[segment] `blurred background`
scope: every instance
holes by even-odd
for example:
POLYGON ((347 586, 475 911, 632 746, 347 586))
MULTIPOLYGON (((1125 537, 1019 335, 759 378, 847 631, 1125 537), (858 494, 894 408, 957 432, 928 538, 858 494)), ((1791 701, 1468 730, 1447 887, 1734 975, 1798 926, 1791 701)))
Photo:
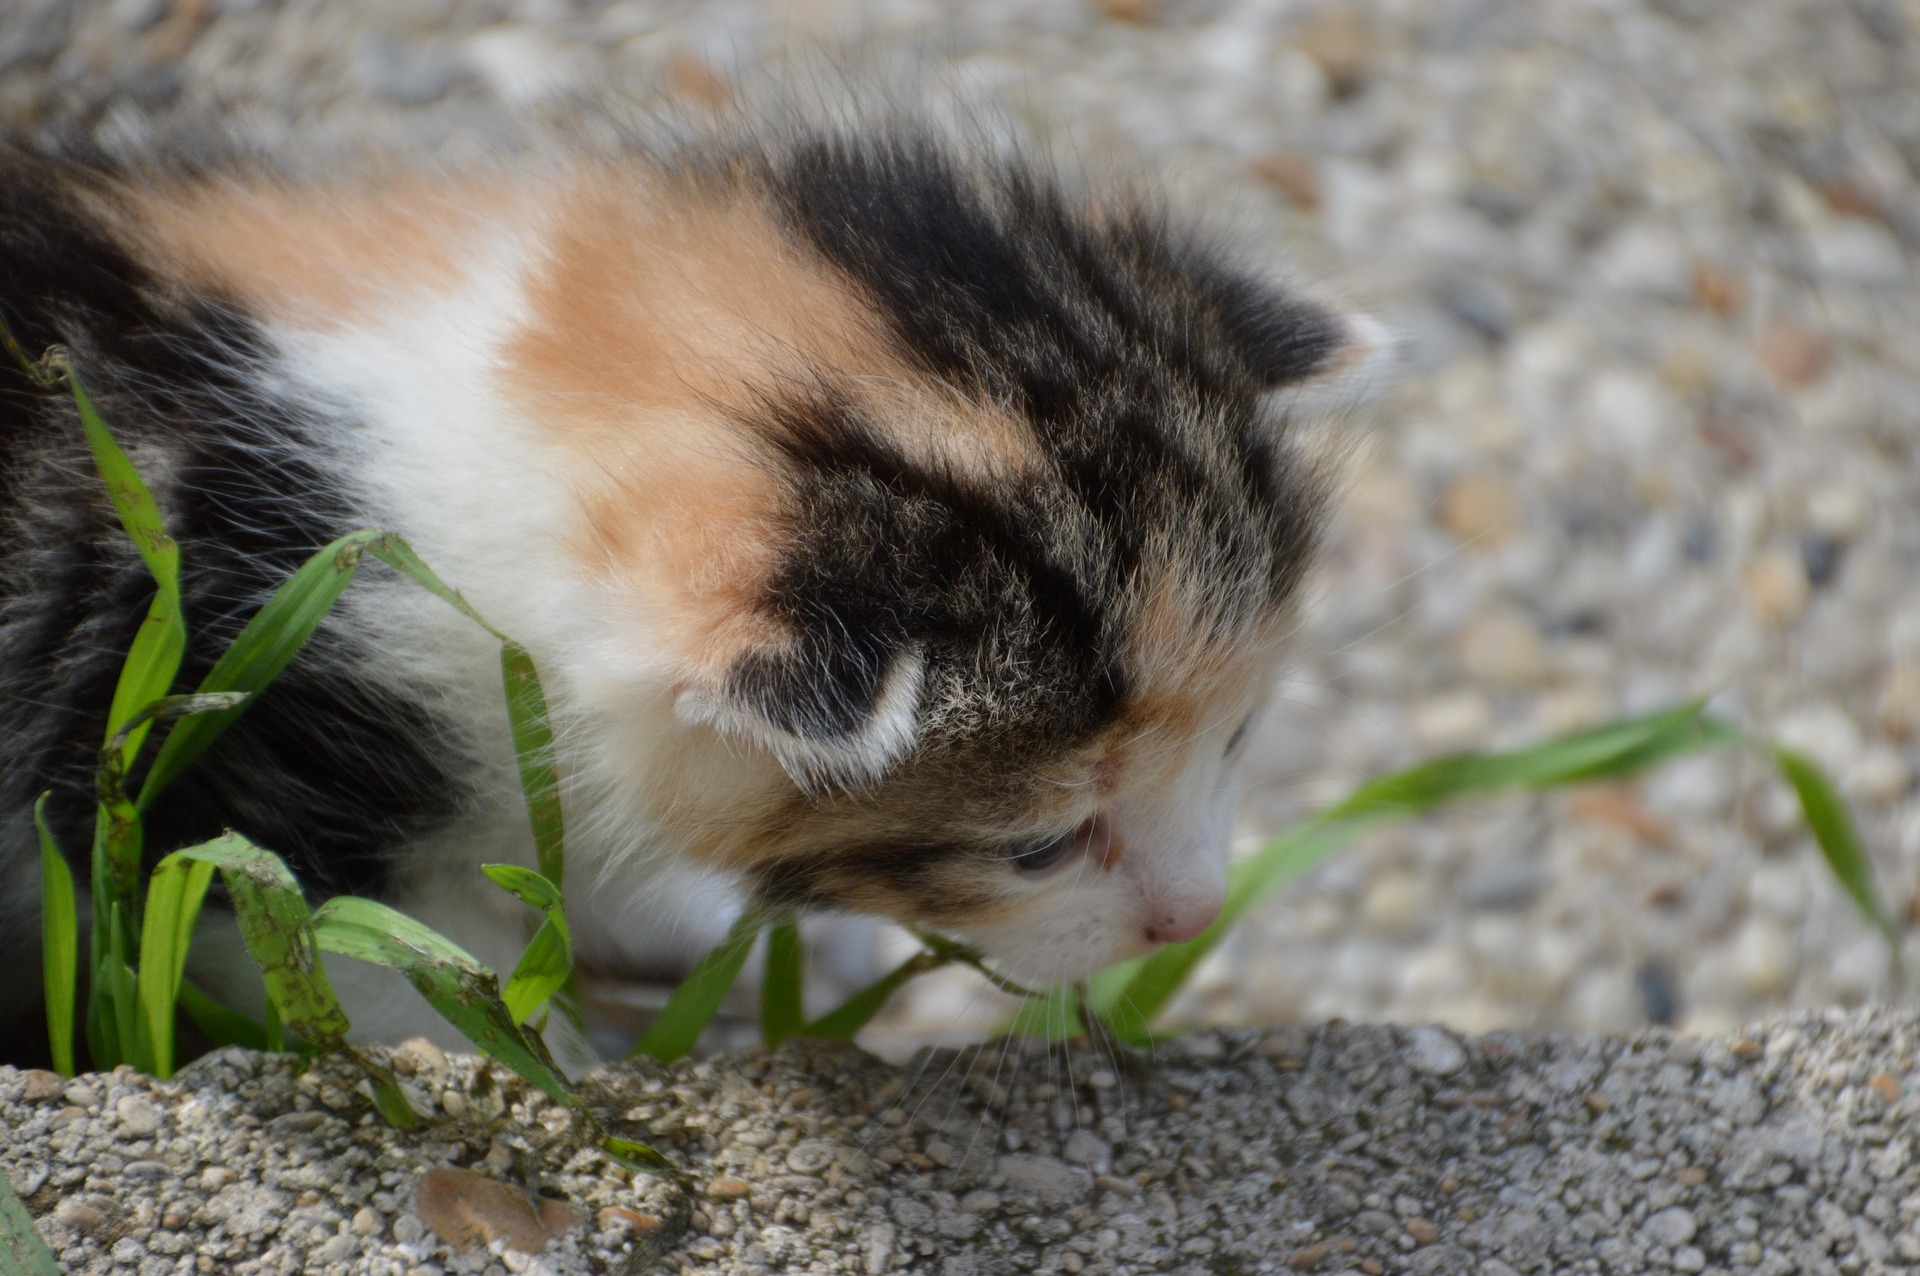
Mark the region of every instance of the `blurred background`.
MULTIPOLYGON (((1374 312, 1403 339, 1397 382, 1346 424, 1362 441, 1280 699, 1252 747, 1243 850, 1374 774, 1442 751, 1507 746, 1705 693, 1726 716, 1807 750, 1850 799, 1896 918, 1911 928, 1920 898, 1920 314, 1912 268, 1920 237, 1920 0, 792 0, 788 3, 528 0, 0 0, 0 127, 75 132, 127 150, 211 120, 291 156, 376 148, 456 158, 606 133, 637 104, 722 107, 761 76, 826 58, 897 82, 954 85, 1087 161, 1143 170, 1285 267, 1374 312)), ((1372 838, 1271 902, 1212 960, 1176 1010, 1185 1022, 1443 1021, 1461 1028, 1625 1029, 1654 1022, 1710 1032, 1783 1008, 1899 997, 1886 953, 1814 856, 1789 792, 1762 762, 1715 753, 1672 764, 1634 784, 1467 806, 1372 838)), ((970 975, 930 979, 875 1032, 875 1044, 967 1037, 1000 1014, 970 975)), ((904 940, 856 925, 822 936, 821 997, 885 963, 904 940)), ((602 997, 642 1008, 660 991, 613 981, 602 997)))

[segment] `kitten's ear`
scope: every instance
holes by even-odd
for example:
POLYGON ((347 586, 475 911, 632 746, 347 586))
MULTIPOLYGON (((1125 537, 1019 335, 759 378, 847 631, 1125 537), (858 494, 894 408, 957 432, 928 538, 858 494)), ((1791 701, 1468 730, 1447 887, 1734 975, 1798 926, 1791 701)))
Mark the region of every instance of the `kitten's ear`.
POLYGON ((735 659, 718 689, 685 689, 676 699, 676 712, 683 721, 712 725, 721 732, 767 749, 796 783, 810 792, 833 784, 855 786, 878 780, 912 747, 919 730, 920 696, 927 664, 921 647, 888 648, 803 642, 787 649, 749 652, 735 659))
POLYGON ((1364 397, 1383 381, 1393 356, 1393 339, 1385 327, 1368 316, 1348 312, 1267 281, 1232 275, 1213 282, 1217 311, 1229 341, 1268 391, 1299 389, 1364 397))

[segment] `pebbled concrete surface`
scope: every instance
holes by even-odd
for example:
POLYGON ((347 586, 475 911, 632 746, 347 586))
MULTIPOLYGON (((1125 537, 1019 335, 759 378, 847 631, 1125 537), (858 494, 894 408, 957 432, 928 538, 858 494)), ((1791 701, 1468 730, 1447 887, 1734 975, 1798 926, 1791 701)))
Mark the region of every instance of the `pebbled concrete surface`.
POLYGON ((590 1272, 1079 1273, 1438 1273, 1885 1272, 1920 1265, 1920 1172, 1911 1134, 1920 1105, 1920 1016, 1875 1012, 1803 1014, 1722 1039, 1553 1037, 1342 1025, 1181 1038, 1144 1065, 1114 1068, 1088 1051, 935 1053, 897 1069, 849 1047, 806 1044, 667 1066, 621 1066, 595 1073, 594 1100, 610 1117, 669 1151, 701 1181, 691 1197, 584 1155, 533 1146, 558 1113, 509 1086, 475 1092, 476 1060, 404 1048, 398 1063, 437 1126, 405 1137, 382 1127, 345 1072, 329 1065, 297 1078, 284 1058, 222 1052, 166 1084, 125 1073, 67 1081, 0 1068, 0 1163, 71 1272, 590 1272), (450 1165, 565 1198, 583 1220, 537 1254, 480 1246, 458 1256, 422 1219, 415 1192, 425 1172, 450 1165))

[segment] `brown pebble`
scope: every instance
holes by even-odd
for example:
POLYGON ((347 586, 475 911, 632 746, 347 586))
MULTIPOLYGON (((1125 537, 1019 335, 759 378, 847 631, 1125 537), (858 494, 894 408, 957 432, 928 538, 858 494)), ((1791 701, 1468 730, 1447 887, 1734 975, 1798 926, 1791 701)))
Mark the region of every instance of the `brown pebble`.
POLYGON ((1382 1276, 1385 1270, 1383 1265, 1377 1259, 1365 1258, 1358 1265, 1360 1270, 1368 1276, 1382 1276))
POLYGON ((1459 475, 1450 482, 1441 495, 1438 510, 1440 524, 1457 538, 1478 548, 1493 549, 1505 543, 1519 528, 1522 510, 1520 494, 1514 484, 1502 475, 1482 472, 1459 475))
POLYGON ((1450 1175, 1440 1180, 1439 1189, 1442 1194, 1450 1197, 1458 1192, 1461 1186, 1460 1181, 1455 1177, 1450 1175))
POLYGON ((1275 189, 1295 207, 1309 211, 1318 208, 1321 198, 1321 185, 1318 170, 1307 156, 1291 149, 1277 148, 1264 153, 1252 160, 1251 169, 1258 178, 1275 189))
POLYGON ((1288 1266, 1297 1271, 1308 1271, 1318 1267, 1334 1250, 1332 1243, 1322 1242, 1307 1246, 1295 1251, 1288 1259, 1288 1266))
POLYGON ((1648 810, 1631 789, 1623 786, 1601 786, 1581 791, 1570 800, 1568 811, 1576 820, 1618 828, 1650 845, 1665 846, 1671 843, 1673 836, 1671 826, 1648 810))
POLYGON ((1775 377, 1788 386, 1804 386, 1818 379, 1826 370, 1831 358, 1831 345, 1823 335, 1805 326, 1782 320, 1773 320, 1761 330, 1756 340, 1756 351, 1761 361, 1775 377))
POLYGON ((28 1069, 23 1074, 23 1100, 32 1103, 48 1102, 62 1096, 67 1086, 67 1081, 54 1072, 38 1069, 28 1069))
POLYGON ((1418 1245, 1425 1245, 1432 1243, 1438 1235, 1438 1228, 1430 1221, 1419 1217, 1408 1221, 1405 1225, 1405 1231, 1418 1245))
POLYGON ((1730 272, 1708 263, 1699 263, 1694 270, 1692 284, 1694 299, 1703 308, 1723 318, 1737 312, 1745 303, 1747 292, 1744 281, 1730 272))
POLYGON ((54 1207, 53 1218, 64 1225, 84 1233, 92 1233, 105 1227, 109 1220, 109 1212, 84 1199, 72 1196, 59 1201, 54 1207))
POLYGON ((1685 1167, 1676 1174, 1676 1182, 1682 1186, 1689 1187, 1698 1186, 1706 1181, 1708 1177, 1708 1172, 1704 1167, 1695 1165, 1685 1167))
POLYGON ((1844 177, 1831 177, 1821 184, 1821 192, 1833 210, 1843 216, 1877 219, 1882 218, 1883 212, 1879 202, 1874 195, 1859 183, 1844 177))
POLYGON ((1762 618, 1777 625, 1786 625, 1798 620, 1808 606, 1810 588, 1800 556, 1779 546, 1760 553, 1741 569, 1740 580, 1746 602, 1752 611, 1762 618))
POLYGON ((1729 1052, 1735 1059, 1743 1061, 1751 1061, 1760 1058, 1764 1052, 1761 1044, 1757 1041, 1750 1039, 1741 1039, 1734 1042, 1729 1048, 1729 1052))
POLYGON ((391 1058, 391 1066, 402 1075, 415 1075, 425 1072, 443 1070, 446 1065, 446 1056, 441 1048, 427 1038, 411 1038, 394 1049, 391 1058))
POLYGON ((1867 1084, 1884 1103, 1891 1104, 1897 1101, 1902 1091, 1901 1079, 1891 1074, 1883 1072, 1872 1075, 1867 1084))
POLYGON ((1367 16, 1356 9, 1329 6, 1316 12, 1299 25, 1293 44, 1320 65, 1336 95, 1345 97, 1359 86, 1374 55, 1376 43, 1373 27, 1367 16))
POLYGON ((553 1238, 586 1220, 584 1212, 562 1201, 541 1197, 537 1207, 523 1190, 471 1170, 439 1166, 423 1174, 415 1194, 415 1207, 423 1223, 458 1252, 502 1242, 509 1248, 532 1254, 540 1252, 553 1238))
POLYGON ((709 1197, 720 1200, 732 1200, 745 1197, 751 1189, 747 1182, 737 1177, 721 1176, 710 1181, 706 1190, 709 1197))
POLYGON ((611 1231, 623 1226, 641 1235, 653 1235, 664 1229, 664 1221, 655 1216, 615 1206, 607 1206, 598 1211, 597 1222, 600 1231, 611 1231))
POLYGON ((1096 0, 1097 6, 1106 17, 1118 21, 1134 24, 1144 24, 1154 19, 1158 7, 1157 0, 1096 0))

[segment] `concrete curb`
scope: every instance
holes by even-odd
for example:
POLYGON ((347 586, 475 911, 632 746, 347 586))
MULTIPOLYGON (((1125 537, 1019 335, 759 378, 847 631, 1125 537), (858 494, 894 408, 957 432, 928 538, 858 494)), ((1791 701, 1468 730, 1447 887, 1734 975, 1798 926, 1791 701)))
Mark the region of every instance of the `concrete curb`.
POLYGON ((805 1044, 675 1065, 604 1068, 590 1081, 597 1105, 677 1157, 702 1183, 691 1195, 548 1142, 560 1113, 468 1059, 417 1047, 398 1056, 419 1105, 444 1117, 427 1131, 401 1135, 378 1123, 348 1072, 327 1065, 296 1077, 285 1059, 223 1051, 164 1084, 123 1072, 69 1082, 0 1068, 0 1161, 69 1271, 386 1273, 548 1271, 1239 1273, 1880 1272, 1920 1265, 1920 1165, 1913 1160, 1920 1016, 1880 1011, 1797 1015, 1732 1038, 1700 1041, 1654 1032, 1620 1040, 1500 1034, 1465 1040, 1440 1029, 1345 1026, 1191 1036, 1118 1069, 1083 1049, 937 1053, 897 1069, 849 1047, 805 1044), (448 1165, 567 1198, 579 1223, 536 1255, 509 1249, 509 1223, 415 1198, 423 1173, 448 1165), (474 1242, 456 1256, 443 1235, 474 1242))

